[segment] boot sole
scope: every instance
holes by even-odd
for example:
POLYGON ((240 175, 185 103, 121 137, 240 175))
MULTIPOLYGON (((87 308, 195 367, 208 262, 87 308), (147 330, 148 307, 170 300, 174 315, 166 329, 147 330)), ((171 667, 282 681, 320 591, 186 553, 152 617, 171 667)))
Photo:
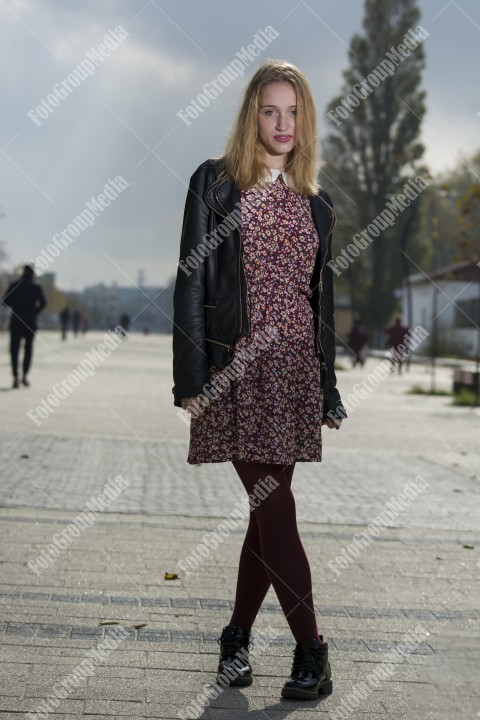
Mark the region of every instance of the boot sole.
POLYGON ((306 699, 313 700, 322 695, 332 694, 333 690, 333 684, 330 679, 319 684, 318 689, 314 689, 310 690, 306 689, 291 687, 282 687, 281 696, 285 698, 306 699))
MULTIPOLYGON (((253 683, 253 679, 252 675, 247 677, 238 677, 230 681, 229 685, 225 687, 236 686, 242 686, 244 687, 249 686, 253 683)), ((225 675, 221 676, 225 678, 225 675)), ((217 682, 218 680, 218 675, 217 677, 217 682)))

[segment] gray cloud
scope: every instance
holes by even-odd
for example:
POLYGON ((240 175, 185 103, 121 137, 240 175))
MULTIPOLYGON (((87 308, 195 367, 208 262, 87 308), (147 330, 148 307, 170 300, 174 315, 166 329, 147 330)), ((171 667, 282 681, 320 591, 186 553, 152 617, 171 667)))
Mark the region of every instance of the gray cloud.
MULTIPOLYGON (((79 214, 90 197, 98 195, 109 178, 122 174, 131 186, 98 217, 95 225, 78 236, 51 266, 60 288, 78 288, 101 281, 131 284, 142 267, 150 284, 162 283, 175 273, 184 200, 190 175, 203 159, 220 153, 246 82, 265 57, 281 57, 297 64, 309 77, 317 102, 321 134, 327 130, 324 114, 327 101, 338 92, 352 34, 361 29, 362 3, 343 0, 334 3, 289 1, 228 3, 217 1, 194 3, 133 1, 64 3, 59 0, 0 0, 0 40, 7 62, 2 63, 2 170, 0 182, 0 203, 6 215, 0 226, 11 264, 32 259, 79 214), (278 38, 188 128, 177 116, 201 90, 204 83, 216 77, 242 47, 251 43, 256 32, 270 24, 280 33, 278 38), (80 63, 90 48, 101 43, 103 35, 120 24, 130 35, 38 126, 25 115, 80 63)), ((477 148, 480 104, 472 89, 477 86, 480 9, 475 0, 439 3, 434 0, 421 0, 422 24, 431 32, 426 44, 428 66, 423 79, 429 107, 423 134, 429 164, 434 170, 454 166, 459 152, 469 153, 477 148)))

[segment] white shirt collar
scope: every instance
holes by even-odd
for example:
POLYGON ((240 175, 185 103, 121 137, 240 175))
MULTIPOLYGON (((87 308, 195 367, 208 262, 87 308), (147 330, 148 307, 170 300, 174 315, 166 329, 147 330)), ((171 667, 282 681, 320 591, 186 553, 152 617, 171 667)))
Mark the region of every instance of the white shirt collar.
POLYGON ((270 171, 270 175, 269 176, 267 172, 267 182, 275 182, 277 179, 280 173, 282 173, 283 179, 287 185, 290 185, 290 178, 289 174, 274 168, 268 168, 266 169, 270 171))

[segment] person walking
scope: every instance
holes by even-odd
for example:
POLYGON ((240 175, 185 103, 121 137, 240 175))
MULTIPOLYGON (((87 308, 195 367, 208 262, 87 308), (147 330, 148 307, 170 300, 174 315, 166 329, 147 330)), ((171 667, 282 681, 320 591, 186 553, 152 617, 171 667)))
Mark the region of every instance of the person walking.
POLYGON ((350 348, 351 354, 352 366, 355 368, 358 362, 363 367, 365 360, 364 348, 367 344, 369 340, 368 333, 364 324, 360 318, 356 318, 347 339, 348 347, 350 348))
POLYGON ((315 614, 310 566, 297 528, 292 479, 296 462, 322 461, 322 424, 338 429, 346 414, 336 384, 332 269, 328 266, 335 215, 330 197, 317 182, 319 165, 315 106, 309 82, 295 65, 279 60, 264 61, 249 82, 222 157, 204 160, 191 176, 184 211, 178 268, 174 290, 173 353, 174 404, 191 415, 188 464, 231 461, 249 497, 262 487, 264 499, 253 504, 239 562, 234 609, 218 640, 220 647, 218 677, 232 685, 250 685, 254 679, 249 654, 252 624, 272 584, 296 642, 291 674, 282 689, 282 697, 312 699, 333 690, 327 644, 319 634, 315 614))
POLYGON ((76 308, 73 312, 72 319, 72 325, 73 329, 74 337, 77 337, 81 327, 83 318, 82 315, 81 311, 77 309, 76 308))
POLYGON ((35 273, 33 267, 29 265, 24 265, 22 277, 11 283, 3 299, 3 303, 12 310, 10 321, 10 352, 13 377, 13 388, 19 388, 20 382, 18 371, 18 361, 21 342, 24 339, 24 348, 21 383, 25 386, 30 386, 28 375, 32 359, 34 338, 37 327, 37 316, 42 311, 46 304, 44 292, 41 286, 33 281, 35 273))
POLYGON ((384 329, 387 336, 387 346, 390 350, 389 357, 391 364, 391 373, 394 374, 396 364, 398 368, 398 374, 400 375, 403 362, 405 358, 402 355, 401 349, 406 337, 410 332, 410 327, 402 325, 400 317, 396 317, 394 324, 384 329))
POLYGON ((67 340, 70 321, 71 315, 68 303, 59 314, 60 325, 61 331, 61 337, 63 341, 67 340))

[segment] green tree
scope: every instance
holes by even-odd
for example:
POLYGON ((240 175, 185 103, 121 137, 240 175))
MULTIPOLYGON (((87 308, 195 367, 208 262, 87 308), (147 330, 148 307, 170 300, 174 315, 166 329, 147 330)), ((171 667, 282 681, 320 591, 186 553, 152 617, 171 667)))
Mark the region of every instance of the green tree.
POLYGON ((459 199, 457 203, 460 213, 458 220, 459 224, 458 241, 459 252, 462 259, 467 259, 477 262, 480 258, 480 182, 470 186, 464 194, 459 199))
MULTIPOLYGON (((325 184, 334 197, 338 218, 334 254, 351 242, 354 235, 366 228, 385 208, 390 199, 400 193, 408 180, 428 173, 419 163, 425 149, 418 139, 422 118, 425 111, 424 100, 425 94, 420 88, 424 59, 423 40, 427 33, 419 25, 420 13, 415 0, 365 0, 364 33, 352 37, 349 55, 349 68, 343 73, 344 79, 341 95, 332 100, 326 113, 333 129, 326 138, 323 149, 325 184)), ((418 235, 420 195, 395 217, 393 227, 388 227, 362 251, 343 273, 355 313, 361 315, 372 332, 373 344, 383 344, 383 329, 395 310, 394 291, 411 270, 411 256, 417 263, 425 250, 414 240, 418 235)))

